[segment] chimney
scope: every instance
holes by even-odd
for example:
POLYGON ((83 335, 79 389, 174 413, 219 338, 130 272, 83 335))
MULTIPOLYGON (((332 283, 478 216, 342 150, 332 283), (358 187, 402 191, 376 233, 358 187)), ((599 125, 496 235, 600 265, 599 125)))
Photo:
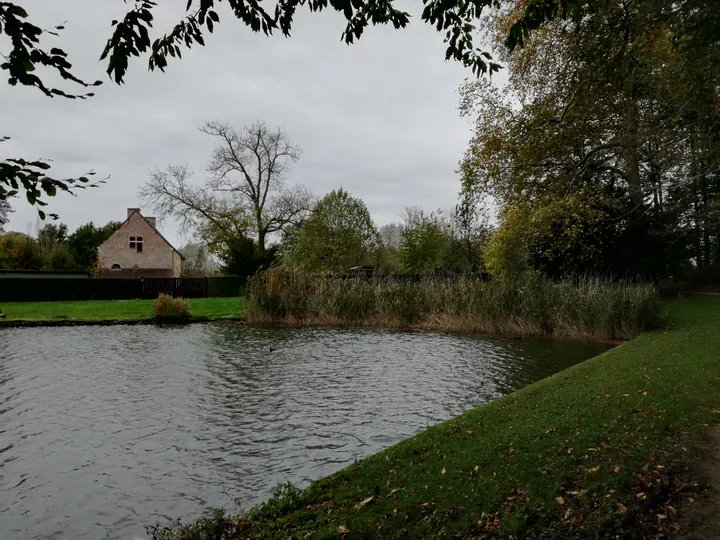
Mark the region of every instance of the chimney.
POLYGON ((145 217, 146 221, 155 229, 156 229, 156 218, 154 217, 145 217))
POLYGON ((129 217, 135 212, 140 212, 140 209, 138 208, 128 208, 127 211, 127 217, 129 217))

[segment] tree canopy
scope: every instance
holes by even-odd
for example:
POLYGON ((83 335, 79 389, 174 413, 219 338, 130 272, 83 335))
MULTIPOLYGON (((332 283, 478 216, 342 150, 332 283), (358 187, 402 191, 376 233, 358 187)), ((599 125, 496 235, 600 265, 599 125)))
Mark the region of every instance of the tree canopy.
MULTIPOLYGON (((148 56, 149 70, 166 69, 170 58, 182 58, 182 49, 205 44, 206 31, 211 34, 221 19, 216 9, 222 0, 185 0, 185 15, 170 31, 155 39, 151 38, 157 1, 138 0, 123 18, 110 23, 112 30, 100 58, 107 62, 107 74, 118 84, 123 83, 131 57, 148 56)), ((45 38, 65 30, 62 24, 46 30, 38 25, 23 6, 16 2, 0 1, 0 35, 8 36, 10 47, 1 53, 5 60, 0 66, 7 74, 9 84, 33 87, 49 97, 84 99, 94 96, 90 88, 101 85, 102 81, 85 81, 73 73, 73 67, 65 51, 56 47, 46 47, 45 38), (44 78, 49 70, 79 91, 68 90, 46 83, 44 78)), ((358 40, 369 25, 392 25, 399 30, 409 25, 410 15, 396 8, 392 0, 279 0, 272 11, 266 10, 258 1, 226 0, 232 16, 254 31, 268 35, 279 33, 287 37, 291 35, 297 10, 302 7, 318 13, 329 8, 343 15, 347 23, 340 39, 349 44, 358 40)), ((422 20, 444 33, 445 56, 468 67, 476 74, 491 74, 501 68, 490 53, 474 46, 474 36, 483 11, 500 6, 499 0, 423 0, 422 20)), ((59 191, 73 193, 75 189, 98 186, 102 181, 91 182, 94 170, 76 178, 56 178, 49 175, 50 163, 44 159, 7 158, 0 161, 0 199, 4 200, 24 192, 29 203, 37 206, 40 217, 44 219, 45 197, 52 197, 59 191)), ((578 19, 587 0, 531 0, 507 31, 505 42, 510 50, 522 44, 529 33, 546 20, 569 14, 578 19)), ((8 140, 8 136, 0 136, 0 142, 8 140)))
POLYGON ((348 192, 341 188, 328 194, 318 202, 311 215, 300 227, 289 254, 290 259, 295 263, 312 271, 346 271, 351 267, 360 265, 366 262, 371 252, 378 247, 379 237, 377 229, 364 202, 360 199, 352 197, 348 192))
MULTIPOLYGON (((509 64, 510 81, 503 90, 481 81, 469 82, 463 90, 462 111, 476 118, 476 133, 461 165, 466 192, 492 196, 502 207, 500 231, 490 244, 494 263, 519 264, 522 259, 502 248, 521 242, 528 258, 525 263, 554 275, 587 271, 650 276, 670 273, 693 258, 699 267, 720 263, 720 232, 717 211, 720 192, 720 104, 716 90, 720 85, 720 41, 707 32, 709 28, 720 29, 720 16, 705 0, 684 0, 669 5, 650 1, 595 0, 582 19, 573 24, 560 20, 549 24, 526 40, 525 48, 511 55, 500 46, 497 54, 509 64)), ((490 24, 500 34, 518 16, 513 3, 496 15, 490 24)))

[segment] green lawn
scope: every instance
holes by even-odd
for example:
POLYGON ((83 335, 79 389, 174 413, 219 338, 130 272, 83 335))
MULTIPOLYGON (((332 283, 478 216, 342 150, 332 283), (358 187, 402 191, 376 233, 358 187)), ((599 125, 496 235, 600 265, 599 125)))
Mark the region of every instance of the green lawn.
POLYGON ((672 527, 690 498, 685 484, 694 476, 691 466, 708 426, 720 418, 720 298, 698 298, 671 303, 672 328, 645 334, 602 355, 496 401, 470 411, 351 466, 300 491, 287 487, 279 492, 281 496, 240 516, 223 517, 221 513, 194 523, 154 532, 157 538, 189 539, 224 538, 485 538, 507 537, 540 538, 622 538, 672 527))
MULTIPOLYGON (((45 322, 71 321, 86 322, 109 321, 139 321, 152 319, 152 300, 118 300, 114 301, 43 302, 13 303, 0 303, 0 308, 6 314, 6 319, 0 319, 0 327, 3 323, 22 321, 45 322)), ((230 319, 241 318, 244 313, 244 298, 234 297, 230 298, 202 298, 189 300, 191 316, 197 320, 219 319, 230 319)))

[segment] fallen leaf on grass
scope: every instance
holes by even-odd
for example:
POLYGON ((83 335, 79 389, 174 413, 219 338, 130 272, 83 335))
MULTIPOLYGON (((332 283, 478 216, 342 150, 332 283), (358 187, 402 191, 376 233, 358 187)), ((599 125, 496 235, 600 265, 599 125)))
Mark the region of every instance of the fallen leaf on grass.
POLYGON ((672 506, 667 506, 667 508, 671 513, 675 514, 677 512, 675 508, 672 506))
POLYGON ((446 473, 446 469, 444 467, 441 472, 441 474, 445 474, 446 473))
POLYGON ((644 492, 640 492, 636 494, 636 497, 643 500, 647 498, 646 494, 644 492))
POLYGON ((666 519, 667 516, 663 514, 657 514, 657 517, 661 520, 666 519))
POLYGON ((338 526, 337 531, 339 533, 344 535, 349 533, 350 531, 347 527, 340 525, 342 526, 338 526))
POLYGON ((564 520, 566 520, 571 516, 573 512, 571 508, 568 508, 564 516, 564 520))
POLYGON ((355 509, 360 509, 371 501, 373 500, 374 496, 371 496, 367 498, 359 503, 360 504, 355 505, 355 509))
POLYGON ((617 506, 619 511, 623 513, 627 512, 627 508, 621 503, 618 503, 617 506))
POLYGON ((556 497, 556 502, 557 500, 558 504, 562 505, 566 502, 565 501, 563 497, 556 497))
POLYGON ((613 472, 615 473, 619 473, 621 470, 622 469, 618 466, 616 466, 613 468, 613 472))
POLYGON ((599 465, 598 467, 594 467, 587 470, 588 473, 593 473, 597 472, 600 468, 599 465))

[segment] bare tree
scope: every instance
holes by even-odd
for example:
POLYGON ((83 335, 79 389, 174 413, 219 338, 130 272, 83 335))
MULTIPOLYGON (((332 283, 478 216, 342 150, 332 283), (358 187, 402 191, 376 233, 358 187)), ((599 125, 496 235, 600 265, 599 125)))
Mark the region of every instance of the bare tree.
POLYGON ((489 223, 488 212, 485 200, 478 198, 477 194, 470 192, 461 192, 459 204, 449 213, 450 217, 451 235, 459 264, 467 270, 475 271, 482 266, 482 248, 487 242, 492 229, 489 223))
POLYGON ((198 187, 191 182, 192 174, 187 165, 171 165, 163 170, 157 168, 149 172, 149 179, 139 192, 140 197, 161 217, 172 216, 178 220, 183 231, 193 231, 201 233, 211 227, 225 231, 229 235, 246 233, 251 224, 244 206, 228 197, 220 196, 207 187, 198 187))
POLYGON ((391 223, 382 226, 380 229, 380 236, 383 246, 390 249, 400 249, 402 239, 403 225, 398 223, 391 223))
POLYGON ((164 170, 156 169, 150 172, 149 181, 140 189, 140 195, 160 217, 172 216, 179 220, 183 230, 194 230, 200 233, 211 231, 214 238, 228 238, 246 235, 256 238, 259 253, 265 251, 267 237, 297 223, 311 211, 315 200, 307 189, 301 186, 286 187, 285 175, 292 163, 299 159, 300 150, 291 144, 286 134, 280 129, 271 130, 264 123, 257 123, 238 132, 228 124, 210 122, 200 129, 217 140, 208 168, 211 177, 201 187, 190 182, 192 174, 186 165, 168 167, 164 170))
POLYGON ((418 206, 409 206, 404 208, 404 213, 400 216, 403 221, 403 230, 411 229, 419 224, 424 222, 427 218, 423 210, 418 206))
POLYGON ((299 187, 289 189, 285 188, 285 175, 293 163, 299 160, 301 152, 299 147, 292 144, 286 133, 280 128, 270 129, 263 123, 256 123, 238 132, 227 123, 209 122, 201 130, 205 133, 215 137, 217 142, 208 169, 212 176, 208 184, 214 192, 231 194, 244 202, 246 211, 254 222, 259 250, 264 252, 266 239, 269 234, 281 231, 288 225, 295 224, 311 210, 314 201, 305 188, 299 187))

